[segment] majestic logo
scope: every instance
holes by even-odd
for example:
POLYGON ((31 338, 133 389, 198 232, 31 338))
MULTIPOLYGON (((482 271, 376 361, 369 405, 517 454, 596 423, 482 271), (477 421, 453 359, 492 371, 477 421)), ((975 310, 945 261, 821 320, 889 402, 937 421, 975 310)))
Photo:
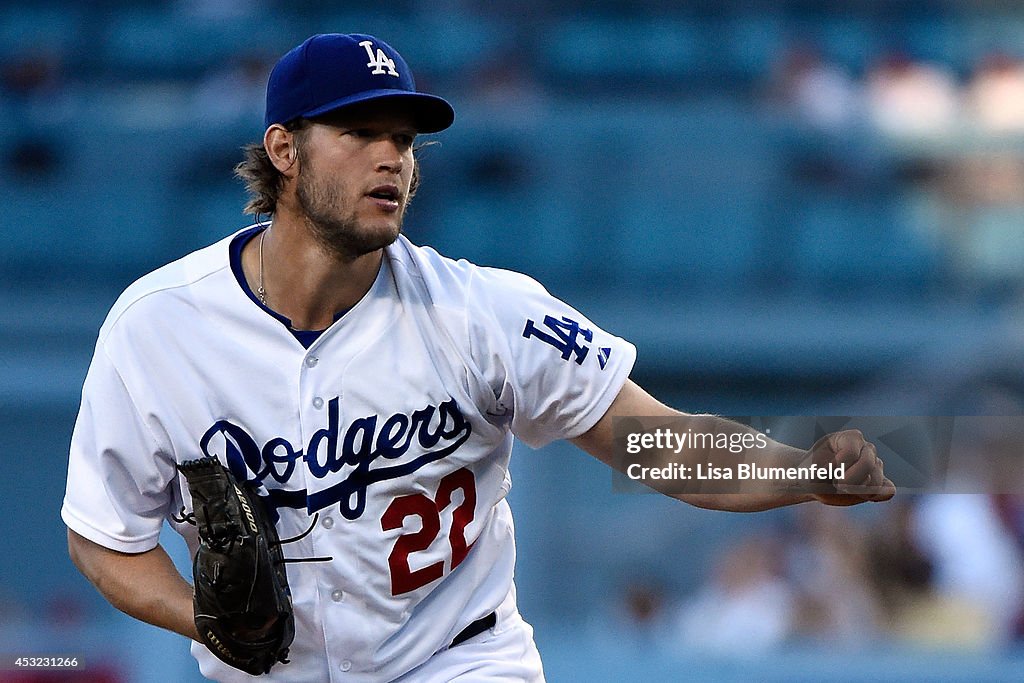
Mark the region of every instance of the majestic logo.
POLYGON ((337 502, 346 519, 358 519, 364 512, 368 487, 377 482, 406 476, 428 464, 452 454, 468 440, 473 430, 453 398, 415 411, 410 416, 399 412, 384 419, 375 414, 354 419, 343 430, 339 417, 339 397, 328 401, 328 425, 312 434, 304 452, 282 437, 272 438, 261 447, 244 428, 225 420, 219 420, 208 429, 200 440, 200 448, 204 455, 223 458, 234 475, 240 480, 262 483, 269 477, 283 485, 291 479, 297 463, 304 462, 308 473, 318 480, 337 480, 325 488, 312 491, 268 487, 271 504, 280 507, 305 508, 311 514, 337 502), (416 454, 411 459, 402 457, 410 453, 416 454))
POLYGON ((359 43, 366 51, 369 61, 366 67, 373 67, 372 74, 377 75, 382 75, 386 73, 397 78, 399 75, 396 69, 394 60, 389 58, 381 48, 377 48, 375 54, 373 50, 373 41, 366 40, 359 43))

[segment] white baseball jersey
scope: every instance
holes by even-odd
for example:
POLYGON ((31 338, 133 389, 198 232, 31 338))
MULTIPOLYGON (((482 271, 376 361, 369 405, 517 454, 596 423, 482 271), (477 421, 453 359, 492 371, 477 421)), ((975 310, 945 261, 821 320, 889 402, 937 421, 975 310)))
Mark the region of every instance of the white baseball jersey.
MULTIPOLYGON (((332 561, 287 565, 297 628, 288 664, 277 664, 263 681, 392 681, 428 661, 469 624, 497 610, 497 631, 517 620, 513 583, 515 552, 512 518, 505 498, 511 486, 508 467, 514 434, 533 447, 583 434, 601 418, 624 383, 636 357, 633 345, 606 333, 524 275, 447 259, 402 237, 387 249, 377 278, 365 297, 320 335, 295 336, 284 319, 262 306, 245 283, 238 254, 262 226, 253 226, 142 277, 121 295, 101 328, 72 441, 63 519, 72 530, 107 548, 136 554, 156 547, 162 523, 192 502, 174 464, 209 455, 216 456, 240 478, 256 482, 280 515, 278 530, 283 539, 303 532, 316 512, 320 521, 309 536, 284 548, 288 557, 332 557, 332 561)), ((249 676, 224 664, 199 643, 191 647, 203 674, 218 681, 249 680, 249 676)), ((196 529, 171 521, 195 552, 196 529)))

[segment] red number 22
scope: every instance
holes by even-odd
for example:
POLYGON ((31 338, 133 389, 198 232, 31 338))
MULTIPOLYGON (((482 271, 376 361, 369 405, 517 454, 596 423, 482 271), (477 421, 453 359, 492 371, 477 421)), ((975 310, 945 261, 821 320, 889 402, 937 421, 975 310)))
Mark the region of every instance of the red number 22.
POLYGON ((441 577, 444 573, 444 562, 440 560, 417 570, 412 570, 409 565, 409 554, 427 549, 441 531, 441 512, 451 505, 453 491, 461 488, 464 500, 452 511, 452 522, 448 537, 451 553, 451 570, 455 569, 465 558, 471 546, 466 543, 465 528, 474 518, 476 501, 475 480, 472 472, 464 467, 441 478, 434 501, 420 493, 396 497, 387 508, 381 519, 381 526, 384 532, 401 528, 407 516, 418 516, 421 521, 421 530, 399 536, 389 556, 393 596, 417 589, 441 577))

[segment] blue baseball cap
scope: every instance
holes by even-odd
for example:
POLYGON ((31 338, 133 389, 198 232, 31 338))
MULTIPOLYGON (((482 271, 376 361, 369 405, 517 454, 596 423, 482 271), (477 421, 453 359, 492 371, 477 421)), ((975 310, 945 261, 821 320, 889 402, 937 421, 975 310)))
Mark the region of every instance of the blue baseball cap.
POLYGON ((286 124, 301 117, 311 118, 362 102, 387 100, 413 114, 419 133, 431 133, 443 130, 451 125, 455 115, 452 106, 443 98, 417 91, 412 73, 402 56, 386 43, 369 34, 316 34, 284 55, 277 63, 270 74, 266 96, 265 129, 276 123, 286 124))

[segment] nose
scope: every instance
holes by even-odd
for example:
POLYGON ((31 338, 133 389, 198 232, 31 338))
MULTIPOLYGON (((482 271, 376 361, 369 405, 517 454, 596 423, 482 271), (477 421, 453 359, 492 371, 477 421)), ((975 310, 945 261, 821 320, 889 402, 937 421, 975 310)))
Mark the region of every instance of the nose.
POLYGON ((378 149, 377 154, 376 170, 380 172, 388 172, 400 174, 404 166, 403 155, 397 144, 393 141, 389 139, 378 141, 377 145, 378 149))

